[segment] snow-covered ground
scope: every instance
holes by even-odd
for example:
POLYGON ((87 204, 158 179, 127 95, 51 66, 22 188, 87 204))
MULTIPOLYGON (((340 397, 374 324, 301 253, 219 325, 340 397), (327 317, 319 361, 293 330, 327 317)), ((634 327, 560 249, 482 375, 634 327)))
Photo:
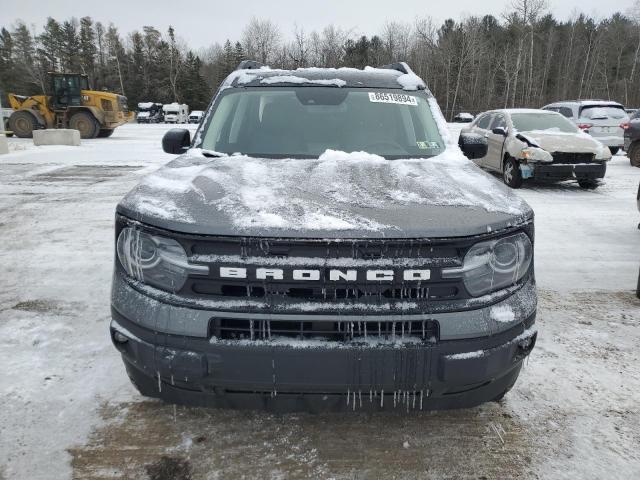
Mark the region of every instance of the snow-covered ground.
POLYGON ((113 217, 115 204, 145 174, 172 159, 159 147, 166 125, 129 125, 119 128, 111 138, 83 141, 82 147, 34 147, 30 140, 10 139, 11 154, 0 156, 0 398, 0 479, 105 478, 198 478, 257 477, 378 478, 640 478, 640 303, 633 294, 640 265, 640 216, 634 203, 640 175, 623 155, 613 158, 604 185, 595 192, 585 192, 572 183, 527 186, 519 192, 535 209, 537 228, 536 261, 540 293, 539 342, 516 387, 503 402, 466 411, 399 415, 272 415, 179 408, 143 399, 136 394, 108 337, 110 280, 113 258, 113 217))

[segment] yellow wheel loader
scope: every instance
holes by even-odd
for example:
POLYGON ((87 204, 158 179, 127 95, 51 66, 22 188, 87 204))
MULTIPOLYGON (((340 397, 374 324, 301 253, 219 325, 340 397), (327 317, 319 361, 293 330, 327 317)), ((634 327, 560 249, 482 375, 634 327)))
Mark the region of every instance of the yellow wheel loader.
POLYGON ((19 137, 24 138, 32 137, 33 129, 67 128, 79 130, 81 138, 109 137, 115 128, 131 120, 134 114, 128 110, 126 97, 114 93, 90 90, 87 76, 82 74, 56 73, 48 73, 49 90, 47 95, 26 96, 8 94, 9 103, 14 111, 9 118, 9 130, 19 137))

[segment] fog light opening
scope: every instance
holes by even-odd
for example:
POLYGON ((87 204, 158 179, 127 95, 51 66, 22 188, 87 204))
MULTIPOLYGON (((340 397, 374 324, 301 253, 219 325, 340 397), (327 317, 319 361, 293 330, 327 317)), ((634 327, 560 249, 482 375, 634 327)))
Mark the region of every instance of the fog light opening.
POLYGON ((115 331, 114 334, 114 340, 119 344, 125 344, 130 340, 125 335, 118 331, 115 331))

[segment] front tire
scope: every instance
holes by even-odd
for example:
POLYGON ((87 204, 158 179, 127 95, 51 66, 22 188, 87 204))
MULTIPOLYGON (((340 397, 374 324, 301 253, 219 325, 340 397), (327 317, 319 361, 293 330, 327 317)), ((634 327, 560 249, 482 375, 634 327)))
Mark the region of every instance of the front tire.
POLYGON ((617 155, 617 154, 620 150, 620 148, 618 147, 609 147, 610 151, 613 156, 617 155))
POLYGON ((599 185, 597 181, 591 180, 578 180, 578 183, 581 188, 587 190, 593 190, 597 189, 599 185))
POLYGON ((12 113, 9 119, 9 128, 18 138, 32 138, 34 129, 36 128, 36 120, 33 115, 26 111, 17 111, 12 113))
POLYGON ((631 147, 629 153, 630 164, 635 167, 640 167, 640 143, 634 143, 631 147))
POLYGON ((72 129, 78 130, 82 139, 92 139, 97 137, 100 131, 98 123, 93 115, 87 112, 78 112, 72 116, 69 122, 69 127, 72 129))
POLYGON ((503 180, 505 184, 514 189, 517 189, 521 187, 523 182, 522 174, 518 162, 514 159, 510 157, 504 161, 503 168, 503 180))

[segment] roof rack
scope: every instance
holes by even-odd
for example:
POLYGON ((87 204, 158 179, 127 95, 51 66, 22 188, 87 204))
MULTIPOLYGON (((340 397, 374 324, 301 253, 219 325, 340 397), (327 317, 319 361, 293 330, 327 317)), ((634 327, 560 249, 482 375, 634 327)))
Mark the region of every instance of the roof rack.
POLYGON ((397 62, 392 64, 384 65, 377 68, 383 69, 394 70, 402 73, 405 74, 413 73, 413 72, 406 62, 397 62))
POLYGON ((259 69, 265 66, 261 63, 253 60, 242 60, 236 69, 237 70, 243 70, 248 69, 246 70, 259 69))

